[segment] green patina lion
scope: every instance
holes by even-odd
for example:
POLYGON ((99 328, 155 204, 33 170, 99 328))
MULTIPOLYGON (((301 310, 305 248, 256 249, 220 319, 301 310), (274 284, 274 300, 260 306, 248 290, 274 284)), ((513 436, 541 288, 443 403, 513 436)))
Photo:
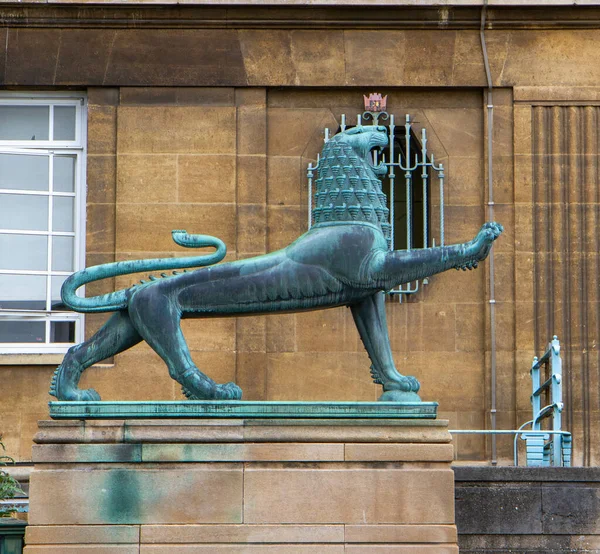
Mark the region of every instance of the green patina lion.
POLYGON ((240 399, 243 391, 234 383, 218 384, 198 369, 193 361, 180 327, 181 317, 206 318, 304 311, 344 306, 350 307, 358 330, 372 363, 371 372, 374 381, 383 386, 382 400, 418 401, 419 383, 415 378, 401 375, 394 366, 384 310, 384 291, 453 268, 471 269, 487 256, 493 242, 502 233, 502 225, 486 222, 474 239, 464 244, 408 251, 390 251, 388 247, 389 227, 387 202, 378 177, 386 172, 384 164, 374 166, 369 155, 372 149, 385 147, 388 141, 385 127, 359 126, 334 136, 324 147, 319 164, 313 227, 286 248, 263 256, 219 264, 225 254, 225 246, 219 239, 173 231, 174 241, 185 246, 213 246, 217 250, 210 256, 120 262, 87 268, 71 276, 64 284, 62 291, 63 302, 75 310, 83 312, 116 312, 91 339, 70 349, 53 377, 50 393, 60 400, 100 400, 98 393, 92 389, 82 390, 77 387, 82 372, 92 364, 119 353, 144 340, 163 358, 172 378, 180 383, 189 399, 240 399), (76 296, 76 290, 84 284, 104 278, 136 272, 203 266, 217 264, 185 273, 162 274, 136 286, 105 295, 86 299, 76 296))

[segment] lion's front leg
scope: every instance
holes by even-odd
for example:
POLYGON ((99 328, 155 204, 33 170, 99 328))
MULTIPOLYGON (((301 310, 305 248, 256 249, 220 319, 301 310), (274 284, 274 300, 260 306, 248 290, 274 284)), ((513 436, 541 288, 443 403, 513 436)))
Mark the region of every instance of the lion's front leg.
POLYGON ((375 383, 383 385, 384 393, 379 400, 386 401, 421 401, 416 393, 420 387, 418 380, 410 376, 403 376, 396 370, 391 350, 385 311, 384 292, 378 292, 357 303, 350 306, 358 331, 372 363, 371 371, 375 383))

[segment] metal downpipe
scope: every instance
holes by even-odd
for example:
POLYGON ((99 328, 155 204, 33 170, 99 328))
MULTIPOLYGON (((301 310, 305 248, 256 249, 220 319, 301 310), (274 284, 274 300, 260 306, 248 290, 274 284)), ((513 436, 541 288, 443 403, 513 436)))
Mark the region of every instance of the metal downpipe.
MULTIPOLYGON (((481 14, 480 39, 487 81, 487 100, 486 104, 487 122, 487 149, 488 171, 488 221, 494 221, 493 171, 493 87, 485 38, 485 29, 488 0, 483 0, 483 4, 481 14)), ((496 318, 495 295, 494 264, 494 253, 493 248, 489 255, 489 290, 490 318, 491 380, 491 389, 490 422, 492 433, 496 430, 497 424, 496 418, 497 412, 496 406, 497 402, 496 379, 496 318)), ((497 451, 496 434, 491 435, 491 465, 497 465, 497 451)))

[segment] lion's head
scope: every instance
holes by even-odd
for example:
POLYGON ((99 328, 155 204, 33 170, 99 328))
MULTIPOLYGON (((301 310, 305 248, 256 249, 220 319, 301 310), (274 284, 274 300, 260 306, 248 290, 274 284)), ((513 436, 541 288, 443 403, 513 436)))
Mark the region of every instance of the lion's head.
POLYGON ((376 176, 387 174, 387 167, 382 163, 374 164, 372 154, 373 149, 382 149, 389 143, 385 126, 357 126, 335 135, 324 145, 318 167, 318 176, 316 180, 315 205, 313 212, 314 226, 323 226, 340 222, 355 223, 368 223, 382 230, 387 239, 390 235, 389 214, 386 195, 382 191, 381 181, 376 176))

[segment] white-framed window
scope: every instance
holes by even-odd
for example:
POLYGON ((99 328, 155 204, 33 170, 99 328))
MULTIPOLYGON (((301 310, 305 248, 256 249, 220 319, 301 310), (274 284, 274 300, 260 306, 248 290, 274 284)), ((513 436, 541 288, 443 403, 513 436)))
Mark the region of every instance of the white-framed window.
POLYGON ((83 315, 67 310, 61 305, 60 288, 70 274, 84 267, 85 255, 85 211, 86 99, 83 93, 31 93, 0 93, 0 353, 61 353, 83 339, 83 315))

